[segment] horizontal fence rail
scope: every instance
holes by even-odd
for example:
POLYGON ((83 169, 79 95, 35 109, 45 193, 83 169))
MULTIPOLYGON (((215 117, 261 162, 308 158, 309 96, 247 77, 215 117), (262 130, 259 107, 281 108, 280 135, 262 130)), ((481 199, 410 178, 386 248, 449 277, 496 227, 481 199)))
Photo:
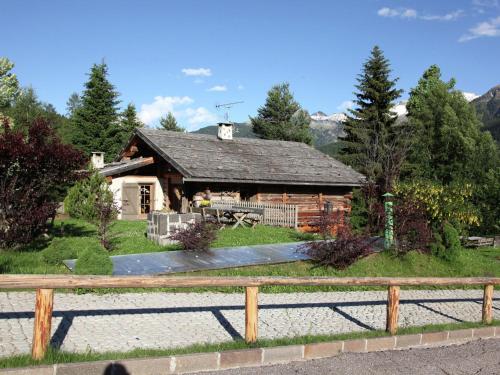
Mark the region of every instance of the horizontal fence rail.
POLYGON ((37 360, 44 358, 50 339, 53 304, 54 289, 95 288, 155 288, 159 287, 172 288, 205 287, 245 287, 245 339, 248 344, 256 342, 258 335, 258 289, 262 286, 282 285, 299 286, 388 286, 386 330, 393 335, 397 333, 399 309, 400 286, 433 286, 484 285, 482 312, 482 322, 489 325, 493 318, 493 297, 494 285, 500 285, 500 278, 485 277, 463 278, 445 278, 427 277, 405 278, 379 277, 348 277, 342 278, 324 277, 202 277, 150 276, 87 276, 65 275, 0 275, 0 289, 36 289, 34 332, 32 346, 32 357, 37 360))

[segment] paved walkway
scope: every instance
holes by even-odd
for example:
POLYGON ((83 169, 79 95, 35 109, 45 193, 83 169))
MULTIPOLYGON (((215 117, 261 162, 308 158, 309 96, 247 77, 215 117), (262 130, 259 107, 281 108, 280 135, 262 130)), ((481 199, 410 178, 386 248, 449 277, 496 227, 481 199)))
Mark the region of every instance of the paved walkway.
MULTIPOLYGON (((82 295, 55 293, 52 345, 68 351, 126 351, 136 348, 162 348, 181 347, 199 343, 215 343, 227 341, 244 336, 244 294, 190 293, 152 293, 108 294, 104 295, 88 294, 82 295)), ((323 334, 330 334, 377 329, 383 329, 385 325, 386 292, 330 292, 324 293, 259 294, 259 338, 270 338, 323 334)), ((437 323, 477 321, 481 318, 482 290, 458 290, 408 291, 402 290, 399 324, 403 327, 437 323)), ((29 352, 33 326, 34 292, 2 292, 0 296, 0 357, 29 352)), ((500 292, 495 292, 494 312, 498 316, 500 309, 500 292)))

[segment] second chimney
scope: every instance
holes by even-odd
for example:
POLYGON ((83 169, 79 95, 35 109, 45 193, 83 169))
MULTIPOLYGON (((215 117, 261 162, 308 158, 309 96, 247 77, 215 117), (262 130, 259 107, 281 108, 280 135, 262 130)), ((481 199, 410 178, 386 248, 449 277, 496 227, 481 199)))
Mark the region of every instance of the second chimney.
POLYGON ((92 152, 91 165, 92 163, 93 168, 98 169, 100 169, 104 167, 104 152, 92 152))
POLYGON ((222 123, 222 122, 218 124, 218 138, 222 140, 232 140, 233 138, 233 124, 231 123, 222 123))

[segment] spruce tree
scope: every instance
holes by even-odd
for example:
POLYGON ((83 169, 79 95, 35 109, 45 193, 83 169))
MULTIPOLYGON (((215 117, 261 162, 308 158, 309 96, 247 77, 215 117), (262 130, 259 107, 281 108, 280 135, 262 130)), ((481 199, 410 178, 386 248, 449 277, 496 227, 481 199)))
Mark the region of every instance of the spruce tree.
POLYGON ((295 101, 292 93, 290 90, 289 83, 283 83, 274 86, 269 90, 265 105, 258 109, 258 115, 250 118, 253 130, 258 136, 264 139, 269 139, 302 142, 308 144, 312 144, 312 137, 310 133, 310 122, 311 120, 307 111, 301 109, 300 105, 295 101))
POLYGON ((122 136, 118 116, 118 94, 113 86, 108 79, 108 66, 104 63, 93 65, 89 75, 89 79, 85 84, 85 89, 81 98, 81 105, 76 111, 72 119, 75 131, 73 143, 88 156, 94 151, 106 152, 106 161, 112 160, 119 152, 122 145, 122 136))
POLYGON ((136 110, 135 106, 131 103, 129 103, 126 108, 121 115, 121 124, 120 122, 122 133, 122 143, 124 144, 130 137, 135 130, 135 129, 144 127, 144 124, 138 119, 136 110))
POLYGON ((172 112, 167 112, 169 113, 165 116, 160 118, 160 127, 164 130, 180 132, 185 132, 184 128, 179 126, 176 119, 172 112))
POLYGON ((402 128, 396 125, 397 116, 391 109, 403 91, 396 88, 397 79, 390 79, 391 70, 389 61, 385 58, 381 49, 376 45, 372 50, 370 58, 363 64, 362 73, 358 75, 355 96, 355 109, 351 110, 344 125, 345 135, 340 138, 342 148, 339 154, 342 160, 366 176, 369 183, 377 183, 383 190, 387 191, 391 189, 392 185, 398 174, 398 167, 400 163, 402 145, 398 144, 402 139, 402 128))

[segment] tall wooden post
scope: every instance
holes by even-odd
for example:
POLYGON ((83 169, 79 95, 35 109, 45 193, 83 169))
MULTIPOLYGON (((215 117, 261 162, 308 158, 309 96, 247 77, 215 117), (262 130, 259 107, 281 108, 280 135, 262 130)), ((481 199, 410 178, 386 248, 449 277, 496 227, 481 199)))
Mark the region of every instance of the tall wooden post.
POLYGON ((40 360, 44 358, 51 336, 51 324, 53 308, 53 289, 37 289, 36 294, 34 329, 32 347, 32 358, 36 360, 40 360))
POLYGON ((397 333, 398 326, 399 304, 400 286, 389 286, 388 291, 387 310, 386 327, 386 331, 393 335, 397 333))
POLYGON ((489 285, 485 285, 484 290, 483 304, 482 315, 482 322, 485 324, 490 324, 492 323, 493 315, 493 310, 492 303, 494 286, 491 284, 487 284, 489 285))
POLYGON ((245 312, 245 339, 246 343, 255 343, 257 339, 258 329, 258 287, 246 287, 245 312))

